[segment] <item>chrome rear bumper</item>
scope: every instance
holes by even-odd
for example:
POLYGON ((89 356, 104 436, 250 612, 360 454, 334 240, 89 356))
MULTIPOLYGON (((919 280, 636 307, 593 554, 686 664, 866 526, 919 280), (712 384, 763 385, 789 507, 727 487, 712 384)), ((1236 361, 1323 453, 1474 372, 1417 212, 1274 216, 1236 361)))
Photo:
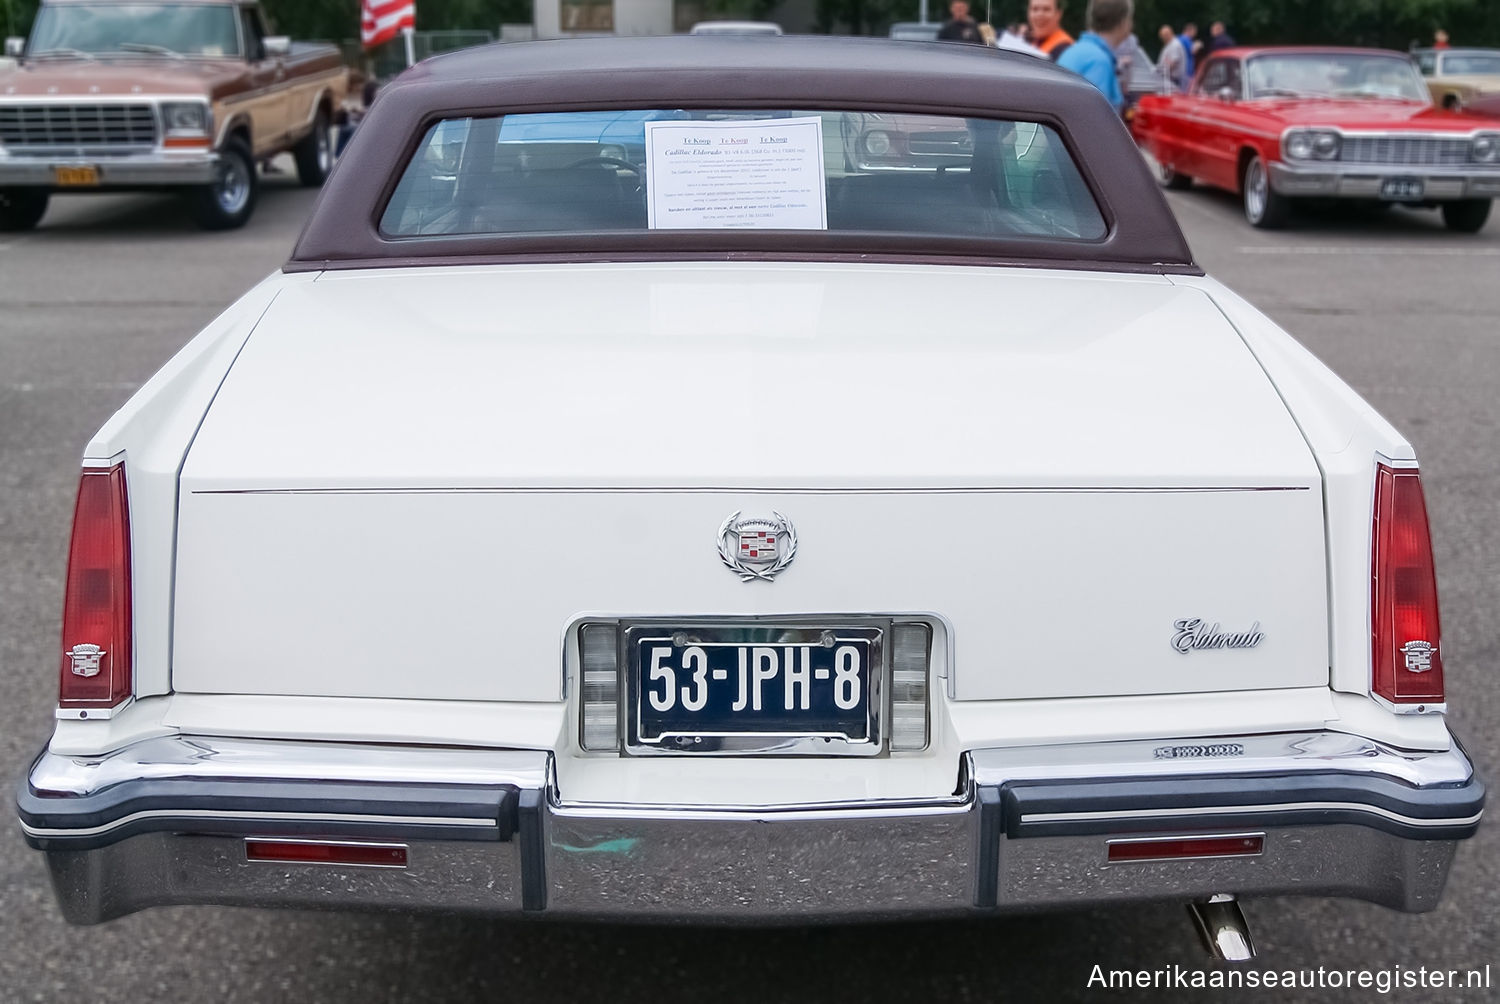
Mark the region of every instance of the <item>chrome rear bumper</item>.
POLYGON ((548 752, 427 749, 185 737, 152 739, 95 759, 41 754, 21 787, 18 806, 28 842, 46 852, 59 901, 69 921, 92 924, 154 905, 194 903, 289 907, 417 908, 598 918, 765 923, 955 915, 1129 901, 1294 893, 1354 897, 1413 912, 1436 906, 1457 841, 1475 832, 1485 793, 1463 752, 1405 753, 1332 732, 1167 743, 1119 743, 973 751, 965 757, 955 795, 922 802, 726 808, 569 804, 555 786, 548 752), (311 840, 398 842, 408 849, 404 868, 248 861, 246 839, 257 835, 311 840), (1109 842, 1150 835, 1262 837, 1254 855, 1110 863, 1109 842))

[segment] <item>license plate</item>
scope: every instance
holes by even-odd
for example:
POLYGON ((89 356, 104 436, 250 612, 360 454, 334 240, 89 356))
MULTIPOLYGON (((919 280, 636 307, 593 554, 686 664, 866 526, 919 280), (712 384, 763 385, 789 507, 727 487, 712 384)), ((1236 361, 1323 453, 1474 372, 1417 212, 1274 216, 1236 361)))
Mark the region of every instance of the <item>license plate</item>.
POLYGON ((1425 185, 1422 178, 1387 178, 1382 180, 1380 190, 1380 198, 1387 200, 1405 201, 1418 200, 1423 197, 1425 185))
POLYGON ((54 169, 54 180, 57 185, 64 187, 85 187, 98 186, 100 182, 98 167, 93 166, 58 166, 54 169))
POLYGON ((876 725, 883 631, 877 627, 755 625, 750 627, 636 627, 627 633, 632 685, 633 744, 680 752, 772 751, 811 753, 868 752, 877 741, 876 725))

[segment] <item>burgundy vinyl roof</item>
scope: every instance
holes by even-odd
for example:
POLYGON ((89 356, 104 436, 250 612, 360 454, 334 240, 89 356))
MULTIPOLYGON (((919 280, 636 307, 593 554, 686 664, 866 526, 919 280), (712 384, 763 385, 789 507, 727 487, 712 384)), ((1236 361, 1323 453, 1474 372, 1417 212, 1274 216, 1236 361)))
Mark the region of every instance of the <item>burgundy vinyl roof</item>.
POLYGON ((763 258, 955 261, 1134 271, 1199 272, 1176 221, 1123 123, 1099 93, 1080 77, 1033 57, 970 45, 840 37, 672 36, 641 38, 595 38, 496 44, 435 57, 409 70, 382 90, 325 187, 286 267, 287 271, 525 260, 603 260, 763 258), (381 235, 378 222, 398 179, 429 125, 440 118, 570 110, 740 108, 873 110, 1034 121, 1055 127, 1071 150, 1109 226, 1105 237, 1094 242, 784 231, 667 231, 590 234, 511 234, 392 238, 381 235))

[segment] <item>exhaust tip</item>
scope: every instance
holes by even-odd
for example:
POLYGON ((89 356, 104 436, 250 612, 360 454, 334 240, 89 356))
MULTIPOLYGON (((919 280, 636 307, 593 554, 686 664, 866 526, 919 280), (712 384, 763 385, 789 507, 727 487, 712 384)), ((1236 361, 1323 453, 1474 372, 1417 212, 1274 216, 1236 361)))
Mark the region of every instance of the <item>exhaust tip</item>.
POLYGON ((1188 908, 1206 951, 1215 959, 1233 962, 1251 961, 1256 955, 1253 940, 1246 920, 1233 894, 1216 894, 1207 899, 1189 903, 1188 908))

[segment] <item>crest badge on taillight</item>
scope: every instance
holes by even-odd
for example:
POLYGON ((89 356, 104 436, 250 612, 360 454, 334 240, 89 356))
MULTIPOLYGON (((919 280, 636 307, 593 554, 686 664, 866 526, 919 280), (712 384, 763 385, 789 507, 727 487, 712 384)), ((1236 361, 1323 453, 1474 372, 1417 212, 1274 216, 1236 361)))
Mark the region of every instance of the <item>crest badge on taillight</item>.
POLYGON ((1425 641, 1411 641, 1401 647, 1401 651, 1405 657, 1406 670, 1415 673, 1423 673, 1432 671, 1435 646, 1425 641))
POLYGON ((78 644, 69 649, 66 654, 71 659, 71 672, 76 676, 91 678, 99 674, 103 657, 108 653, 98 645, 90 644, 78 644))

